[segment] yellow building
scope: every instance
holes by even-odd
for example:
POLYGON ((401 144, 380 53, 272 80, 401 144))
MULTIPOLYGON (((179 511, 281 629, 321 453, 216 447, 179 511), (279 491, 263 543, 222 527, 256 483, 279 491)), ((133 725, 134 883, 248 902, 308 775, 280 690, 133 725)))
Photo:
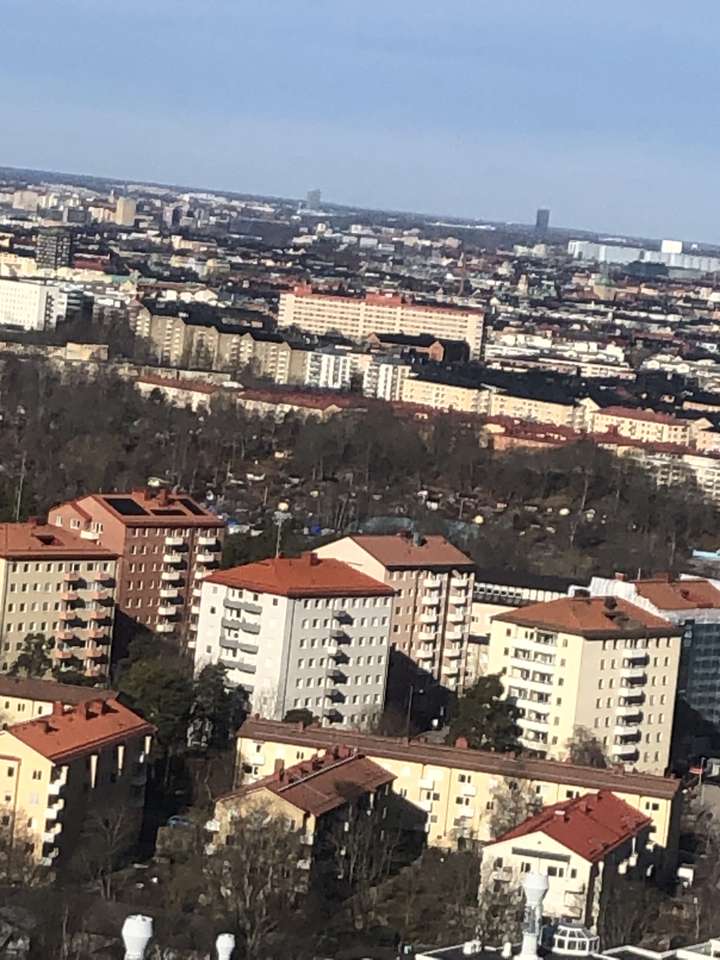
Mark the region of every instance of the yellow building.
POLYGON ((454 847, 466 839, 485 841, 490 839, 489 819, 496 801, 495 791, 511 783, 520 784, 533 791, 544 806, 573 798, 589 791, 608 790, 653 820, 651 840, 659 868, 673 870, 677 852, 681 796, 680 781, 644 774, 577 766, 571 764, 447 746, 416 740, 370 736, 346 730, 313 727, 252 718, 245 721, 237 736, 237 783, 253 782, 273 773, 278 763, 288 766, 312 758, 316 752, 342 744, 357 750, 395 776, 393 791, 406 801, 408 811, 423 813, 428 845, 454 847))
POLYGON ((102 680, 108 677, 115 607, 116 571, 117 555, 80 534, 45 524, 29 522, 0 524, 0 673, 7 673, 23 649, 23 641, 28 634, 39 634, 54 639, 53 658, 59 668, 102 680))
POLYGON ((521 709, 521 745, 538 756, 564 759, 579 727, 590 731, 604 746, 610 760, 653 773, 661 773, 668 767, 681 642, 681 628, 624 600, 608 597, 565 597, 502 614, 492 620, 487 672, 502 675, 506 694, 521 709))
POLYGON ((477 414, 482 412, 482 392, 476 387, 464 386, 424 379, 408 376, 402 380, 400 397, 403 402, 445 411, 454 411, 477 414))
POLYGON ((0 828, 6 839, 44 866, 59 868, 79 849, 80 841, 90 843, 95 820, 110 820, 116 837, 122 836, 128 846, 137 840, 142 819, 147 763, 154 727, 115 700, 98 698, 70 708, 56 702, 50 715, 12 725, 0 733, 0 828))
POLYGON ((115 698, 116 692, 109 690, 101 690, 95 687, 74 685, 39 679, 0 675, 0 728, 52 713, 54 704, 60 702, 66 707, 76 706, 92 700, 105 700, 115 698))

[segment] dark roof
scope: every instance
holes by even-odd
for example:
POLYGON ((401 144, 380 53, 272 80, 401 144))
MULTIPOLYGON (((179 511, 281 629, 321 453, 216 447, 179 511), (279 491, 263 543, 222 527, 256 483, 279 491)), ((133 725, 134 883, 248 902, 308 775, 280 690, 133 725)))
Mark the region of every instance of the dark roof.
POLYGON ((680 790, 681 781, 653 775, 579 766, 560 761, 544 760, 430 743, 420 738, 411 740, 362 734, 354 731, 286 723, 253 717, 247 719, 238 732, 238 736, 320 749, 338 745, 349 746, 374 759, 385 758, 481 772, 508 778, 573 785, 588 790, 609 790, 622 794, 636 794, 670 800, 680 790))
POLYGON ((567 593, 570 587, 576 585, 582 585, 582 578, 571 578, 556 576, 541 575, 529 573, 519 573, 514 570, 505 570, 497 568, 485 568, 477 567, 475 574, 475 584, 485 583, 552 591, 567 593))
POLYGON ((74 705, 88 701, 112 699, 117 696, 116 692, 111 690, 102 690, 92 687, 60 683, 54 681, 31 678, 18 678, 0 674, 0 697, 13 697, 48 702, 61 702, 66 705, 74 705))

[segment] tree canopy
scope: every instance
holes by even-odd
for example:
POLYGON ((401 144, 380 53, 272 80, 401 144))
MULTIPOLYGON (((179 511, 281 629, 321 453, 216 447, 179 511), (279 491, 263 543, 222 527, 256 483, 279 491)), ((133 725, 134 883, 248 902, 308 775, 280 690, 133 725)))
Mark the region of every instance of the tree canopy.
POLYGON ((504 689, 500 679, 496 674, 482 677, 459 698, 454 710, 447 739, 447 743, 454 744, 458 738, 464 738, 470 748, 502 752, 520 751, 519 739, 520 729, 516 722, 519 714, 517 707, 510 701, 503 698, 504 689))

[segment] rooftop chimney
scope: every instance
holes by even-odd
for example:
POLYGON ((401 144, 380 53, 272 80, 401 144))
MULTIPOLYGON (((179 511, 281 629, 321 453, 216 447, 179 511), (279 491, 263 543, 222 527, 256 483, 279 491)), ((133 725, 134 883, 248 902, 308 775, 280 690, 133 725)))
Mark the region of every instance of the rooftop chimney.
POLYGON ((316 566, 320 564, 320 559, 316 553, 310 552, 308 556, 308 559, 310 566, 316 566))
POLYGON ((58 701, 54 701, 52 705, 52 711, 51 715, 56 717, 63 716, 64 712, 64 706, 62 702, 58 701))
POLYGON ((143 915, 131 915, 126 918, 122 928, 122 937, 125 950, 125 960, 143 960, 147 946, 152 936, 153 930, 153 922, 151 918, 143 915))

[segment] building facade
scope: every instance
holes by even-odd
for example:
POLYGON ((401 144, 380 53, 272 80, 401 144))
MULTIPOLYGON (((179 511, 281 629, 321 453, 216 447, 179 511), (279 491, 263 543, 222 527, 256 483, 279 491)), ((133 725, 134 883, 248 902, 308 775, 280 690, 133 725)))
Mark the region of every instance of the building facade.
POLYGON ((0 672, 7 674, 23 650, 25 638, 29 635, 40 635, 53 642, 51 655, 54 669, 80 674, 101 681, 109 675, 116 598, 117 554, 71 531, 59 530, 51 525, 29 522, 22 524, 0 524, 0 672))
POLYGON ((52 508, 49 514, 49 524, 93 539, 97 546, 106 547, 118 555, 116 600, 118 609, 117 637, 124 643, 140 625, 194 649, 199 612, 201 580, 219 564, 224 532, 224 523, 187 495, 173 494, 162 488, 158 490, 141 489, 115 494, 91 494, 52 508))
POLYGON ((38 269, 42 270, 55 271, 62 268, 69 268, 72 264, 72 236, 69 231, 59 228, 38 230, 36 249, 36 261, 38 269))
POLYGON ((116 697, 115 691, 102 689, 92 686, 83 686, 40 679, 0 675, 0 728, 5 728, 13 724, 51 714, 55 703, 62 703, 65 708, 77 706, 85 702, 111 699, 116 697))
POLYGON ((213 573, 203 582, 195 659, 196 672, 209 663, 220 663, 227 668, 228 682, 245 689, 253 711, 280 720, 290 710, 306 709, 326 723, 362 724, 383 709, 388 665, 393 589, 337 561, 306 554, 299 558, 267 560, 213 573))
POLYGON ((84 843, 92 843, 93 825, 111 818, 128 847, 138 840, 144 804, 147 764, 154 728, 115 699, 96 699, 67 708, 57 701, 50 715, 11 725, 0 732, 0 830, 11 844, 20 847, 38 863, 57 870, 68 864, 84 843))
POLYGON ((673 870, 677 857, 682 799, 679 780, 614 769, 599 769, 566 763, 488 752, 407 739, 363 735, 356 731, 268 721, 248 718, 237 734, 236 782, 251 782, 271 774, 281 761, 287 766, 313 757, 316 752, 340 744, 351 747, 395 775, 394 791, 407 804, 414 825, 417 811, 424 813, 422 826, 429 845, 455 849, 462 842, 491 840, 490 821, 498 787, 518 785, 535 794, 544 807, 594 791, 607 790, 652 820, 650 843, 656 865, 664 873, 673 870))
POLYGON ((659 774, 668 767, 682 634, 677 626, 628 602, 611 597, 568 597, 524 607, 495 617, 492 621, 487 671, 502 676, 506 695, 519 706, 522 747, 541 757, 565 758, 581 727, 600 741, 612 762, 659 774))
POLYGON ((320 335, 339 333, 358 343, 365 342, 372 333, 406 334, 411 335, 429 334, 440 339, 465 341, 470 347, 471 356, 476 359, 482 355, 484 335, 484 315, 482 311, 447 305, 422 305, 406 301, 400 295, 367 294, 363 299, 316 293, 307 285, 298 285, 293 291, 282 293, 279 299, 278 327, 296 326, 309 333, 320 335))
POLYGON ((441 536, 418 537, 407 534, 393 535, 357 535, 346 537, 318 548, 317 553, 321 558, 334 558, 348 564, 354 569, 385 584, 395 592, 392 619, 391 647, 412 664, 422 675, 450 690, 460 690, 464 687, 475 567, 470 559, 441 536))

